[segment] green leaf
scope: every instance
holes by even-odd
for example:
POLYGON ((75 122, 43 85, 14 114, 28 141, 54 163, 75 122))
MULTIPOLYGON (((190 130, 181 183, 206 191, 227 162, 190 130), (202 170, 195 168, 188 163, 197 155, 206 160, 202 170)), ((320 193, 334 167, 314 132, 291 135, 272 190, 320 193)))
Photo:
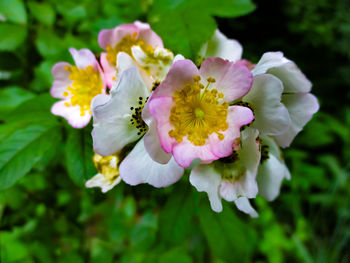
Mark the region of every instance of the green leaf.
POLYGON ((65 149, 66 155, 66 165, 68 173, 72 180, 78 185, 83 186, 86 180, 92 177, 96 172, 92 161, 93 153, 92 148, 91 135, 84 130, 74 129, 69 129, 69 131, 65 149))
POLYGON ((56 16, 55 12, 51 5, 48 3, 29 2, 28 5, 29 8, 31 13, 35 18, 36 19, 43 24, 48 26, 52 26, 54 24, 56 16))
POLYGON ((0 51, 13 51, 19 47, 25 40, 27 35, 27 30, 25 26, 21 25, 11 24, 1 23, 0 26, 0 33, 1 37, 0 46, 0 51))
POLYGON ((231 18, 246 15, 254 11, 256 7, 254 3, 250 0, 221 0, 220 3, 210 0, 205 0, 201 3, 204 5, 208 8, 208 11, 212 14, 216 16, 223 17, 229 17, 231 18))
POLYGON ((7 87, 3 89, 0 90, 0 116, 4 116, 19 105, 25 101, 26 101, 34 97, 36 95, 31 92, 20 87, 13 86, 11 87, 7 87))
POLYGON ((162 37, 166 48, 171 49, 175 54, 179 53, 188 58, 195 59, 200 48, 213 34, 216 28, 216 21, 209 15, 200 11, 202 10, 196 10, 196 12, 190 12, 181 8, 177 10, 172 11, 153 16, 150 20, 152 28, 162 37))
MULTIPOLYGON (((27 20, 26 10, 22 0, 0 0, 0 15, 4 16, 7 21, 20 24, 26 24, 27 20)), ((5 35, 1 35, 2 37, 5 35)))
POLYGON ((64 51, 65 47, 64 39, 63 38, 58 36, 53 30, 43 29, 39 31, 38 30, 38 35, 35 43, 38 50, 40 54, 41 55, 46 58, 50 58, 57 59, 57 61, 60 57, 60 54, 64 51))
MULTIPOLYGON (((224 205, 224 210, 220 213, 216 213, 211 210, 208 202, 202 202, 199 215, 200 224, 209 245, 213 253, 219 258, 230 262, 234 259, 239 259, 239 262, 250 262, 257 237, 255 232, 246 224, 241 221, 233 212, 231 207, 224 205)), ((236 213, 240 213, 236 208, 236 213)))
POLYGON ((158 262, 161 263, 191 263, 193 262, 191 258, 188 254, 183 251, 179 249, 173 249, 171 250, 170 250, 160 256, 158 262))
POLYGON ((191 229, 191 220, 193 219, 194 211, 194 198, 191 190, 186 189, 182 189, 178 192, 189 193, 187 194, 171 195, 164 208, 159 215, 160 226, 160 235, 163 240, 168 242, 171 244, 178 244, 182 242, 188 235, 191 229))
POLYGON ((50 124, 33 125, 17 131, 15 132, 1 143, 0 148, 0 189, 5 189, 11 186, 20 178, 30 171, 34 165, 35 165, 50 151, 55 150, 60 142, 61 138, 60 130, 57 125, 55 125, 48 123, 50 124))
POLYGON ((36 123, 43 123, 41 122, 50 123, 56 123, 57 121, 56 117, 52 114, 51 114, 50 110, 52 105, 56 100, 52 98, 50 94, 44 94, 35 97, 24 102, 17 107, 7 115, 2 118, 8 123, 13 122, 36 123))

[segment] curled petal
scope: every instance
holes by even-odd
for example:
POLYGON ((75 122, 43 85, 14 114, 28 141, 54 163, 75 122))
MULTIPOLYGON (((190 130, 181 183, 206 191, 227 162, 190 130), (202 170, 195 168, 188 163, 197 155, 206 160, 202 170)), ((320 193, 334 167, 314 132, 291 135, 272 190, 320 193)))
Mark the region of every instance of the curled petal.
POLYGON ((235 199, 235 203, 238 209, 245 213, 250 215, 253 218, 257 218, 258 216, 257 212, 256 211, 251 205, 247 197, 241 197, 236 200, 235 199))
POLYGON ((286 64, 289 60, 287 60, 284 56, 282 52, 265 52, 259 62, 257 64, 252 71, 253 75, 255 76, 257 75, 266 73, 269 69, 282 66, 282 65, 286 64))

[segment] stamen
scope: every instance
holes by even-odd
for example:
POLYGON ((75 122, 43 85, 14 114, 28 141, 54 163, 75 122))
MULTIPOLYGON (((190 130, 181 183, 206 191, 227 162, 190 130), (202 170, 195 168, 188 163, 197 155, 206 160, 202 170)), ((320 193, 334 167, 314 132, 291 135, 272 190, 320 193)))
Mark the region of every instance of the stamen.
POLYGON ((175 104, 171 109, 170 120, 171 123, 174 127, 174 129, 169 131, 169 136, 180 142, 187 136, 187 139, 197 146, 204 145, 206 140, 210 134, 215 133, 217 134, 219 139, 223 141, 224 135, 220 132, 228 129, 227 116, 228 103, 220 101, 221 94, 215 89, 209 90, 210 84, 215 82, 215 78, 207 78, 208 83, 205 88, 203 84, 199 83, 200 79, 200 76, 193 77, 194 83, 186 84, 182 89, 175 92, 173 97, 175 104))

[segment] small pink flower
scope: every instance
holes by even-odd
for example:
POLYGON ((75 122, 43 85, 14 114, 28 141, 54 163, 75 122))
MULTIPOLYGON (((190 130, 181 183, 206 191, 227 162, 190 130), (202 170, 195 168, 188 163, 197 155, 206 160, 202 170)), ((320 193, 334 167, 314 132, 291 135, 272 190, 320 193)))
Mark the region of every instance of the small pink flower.
POLYGON ((132 56, 132 46, 139 46, 145 51, 159 47, 163 48, 163 43, 161 39, 155 32, 151 30, 149 25, 138 21, 137 21, 132 24, 125 24, 118 26, 113 29, 103 30, 99 32, 98 40, 100 47, 108 52, 101 53, 101 64, 103 68, 106 80, 108 86, 111 87, 114 81, 117 71, 116 67, 117 65, 117 56, 119 52, 123 52, 128 54, 128 55, 132 56))
POLYGON ((240 127, 249 124, 254 118, 252 111, 248 107, 236 106, 229 106, 229 103, 242 97, 250 90, 252 82, 252 75, 245 65, 214 57, 204 60, 199 71, 191 60, 181 60, 174 63, 165 79, 154 92, 149 102, 149 110, 156 122, 159 139, 164 152, 173 154, 177 163, 183 167, 189 167, 194 159, 200 159, 202 163, 209 163, 220 158, 231 155, 233 150, 239 148, 240 127))
POLYGON ((51 95, 62 100, 57 102, 52 106, 51 111, 54 115, 58 115, 67 119, 69 124, 75 128, 81 128, 87 125, 91 118, 91 112, 90 107, 91 101, 96 95, 105 93, 105 85, 103 79, 103 74, 98 62, 92 52, 86 49, 77 50, 73 48, 69 50, 72 55, 76 65, 75 67, 65 62, 60 62, 54 65, 52 72, 54 79, 53 85, 51 89, 51 95))

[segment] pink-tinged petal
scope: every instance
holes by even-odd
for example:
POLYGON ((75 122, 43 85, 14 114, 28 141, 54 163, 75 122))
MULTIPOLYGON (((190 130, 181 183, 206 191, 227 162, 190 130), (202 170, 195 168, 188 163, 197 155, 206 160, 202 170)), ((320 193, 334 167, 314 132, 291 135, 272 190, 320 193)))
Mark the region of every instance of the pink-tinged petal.
POLYGON ((237 148, 239 146, 235 144, 235 139, 240 138, 240 129, 241 127, 250 123, 254 120, 254 116, 252 111, 249 108, 240 106, 230 106, 228 109, 227 120, 229 127, 227 130, 222 132, 224 139, 222 140, 219 139, 216 133, 214 133, 209 136, 209 140, 210 148, 213 154, 221 158, 228 156, 232 154, 233 148, 237 148))
POLYGON ((174 128, 170 123, 170 112, 172 107, 174 103, 172 97, 158 97, 151 99, 148 103, 149 110, 156 122, 157 126, 157 130, 159 138, 160 143, 163 149, 167 153, 171 153, 174 145, 178 142, 174 138, 170 137, 168 133, 174 128))
POLYGON ((285 64, 289 61, 284 56, 282 52, 265 52, 259 62, 257 64, 252 71, 252 72, 254 76, 265 73, 270 69, 275 67, 279 67, 285 64))
POLYGON ((163 48, 163 42, 161 38, 153 31, 150 29, 140 29, 139 35, 139 39, 143 40, 145 44, 151 45, 154 48, 159 47, 163 48))
POLYGON ((234 63, 217 57, 213 57, 205 60, 203 62, 200 69, 200 74, 204 82, 209 77, 215 78, 216 82, 211 84, 210 88, 216 89, 224 94, 224 101, 231 102, 242 97, 247 94, 251 87, 253 79, 253 76, 247 67, 241 63, 234 63))
POLYGON ((77 50, 74 48, 70 48, 69 50, 78 69, 84 69, 88 66, 93 66, 94 70, 98 70, 101 68, 100 67, 95 57, 95 56, 90 50, 86 49, 77 50))
POLYGON ((68 107, 63 104, 67 101, 59 101, 54 104, 51 109, 52 114, 56 115, 61 116, 68 120, 68 122, 72 127, 77 128, 82 128, 86 126, 89 122, 91 118, 91 115, 86 111, 84 116, 80 115, 81 111, 79 106, 70 106, 68 107))
POLYGON ((236 200, 235 199, 235 203, 238 209, 243 212, 250 215, 253 218, 257 218, 258 216, 257 212, 256 211, 251 205, 247 197, 241 197, 236 200))
POLYGON ((268 74, 262 74, 254 77, 253 85, 251 89, 247 95, 243 99, 244 102, 248 102, 254 111, 255 119, 252 127, 258 129, 260 133, 264 134, 273 135, 277 135, 282 133, 288 129, 291 122, 287 108, 281 103, 283 88, 282 82, 277 78, 272 75, 268 74))
POLYGON ((319 104, 316 97, 309 93, 300 93, 296 94, 286 94, 282 96, 282 101, 287 108, 291 119, 291 123, 290 128, 281 134, 274 136, 279 145, 283 147, 288 147, 291 143, 295 137, 302 129, 306 124, 319 109, 319 104))
POLYGON ((282 81, 284 88, 284 93, 300 93, 298 92, 305 93, 310 92, 312 85, 312 84, 301 71, 296 65, 294 62, 289 61, 281 66, 277 67, 274 67, 268 70, 267 73, 274 75, 282 81))
POLYGON ((206 144, 202 146, 196 146, 186 138, 184 138, 182 142, 178 143, 173 146, 173 151, 172 151, 175 161, 181 166, 185 168, 187 168, 191 166, 192 162, 196 159, 200 159, 202 164, 203 163, 210 163, 215 160, 219 159, 221 157, 216 156, 212 151, 210 145, 206 144))
POLYGON ((166 164, 161 164, 154 161, 152 159, 147 153, 146 149, 144 148, 144 144, 143 140, 140 140, 133 149, 122 162, 119 167, 120 176, 125 182, 131 185, 135 185, 143 183, 148 183, 155 187, 165 187, 170 185, 178 181, 181 177, 183 175, 184 169, 176 164, 176 162, 172 159, 166 164))
POLYGON ((119 26, 118 26, 113 29, 109 29, 101 30, 99 33, 98 38, 98 42, 101 48, 106 49, 107 46, 110 46, 114 48, 116 44, 118 44, 125 36, 129 35, 133 36, 136 32, 136 37, 137 37, 139 33, 139 29, 136 25, 132 24, 124 24, 119 26))
POLYGON ((203 46, 199 54, 202 58, 215 57, 220 57, 220 58, 229 60, 235 62, 241 59, 243 49, 239 42, 235 40, 231 39, 229 39, 223 34, 218 30, 216 30, 214 34, 210 40, 203 46))
POLYGON ((181 60, 175 62, 170 69, 165 79, 158 87, 153 93, 152 98, 163 96, 171 96, 177 90, 183 88, 185 84, 194 82, 193 77, 200 74, 195 64, 191 60, 185 59, 181 60))
POLYGON ((149 125, 148 123, 149 131, 144 135, 143 140, 145 145, 145 149, 146 149, 150 157, 156 162, 161 163, 159 164, 164 164, 168 163, 172 156, 172 155, 165 152, 164 151, 161 146, 160 143, 157 131, 157 129, 155 121, 152 121, 149 125))
POLYGON ((69 77, 70 73, 65 69, 66 66, 70 67, 71 65, 65 62, 60 62, 56 64, 55 64, 52 69, 52 74, 54 78, 54 81, 50 92, 52 97, 64 99, 63 93, 67 90, 67 87, 71 85, 72 81, 69 77))
POLYGON ((221 181, 221 176, 212 166, 206 165, 198 165, 191 171, 190 178, 190 183, 200 192, 206 192, 208 195, 212 210, 216 212, 222 212, 222 207, 221 198, 219 195, 219 188, 221 181))
POLYGON ((108 87, 111 88, 114 82, 114 78, 115 78, 117 73, 116 69, 117 68, 112 65, 111 65, 107 59, 107 53, 101 53, 100 60, 103 69, 104 75, 104 79, 108 87))

